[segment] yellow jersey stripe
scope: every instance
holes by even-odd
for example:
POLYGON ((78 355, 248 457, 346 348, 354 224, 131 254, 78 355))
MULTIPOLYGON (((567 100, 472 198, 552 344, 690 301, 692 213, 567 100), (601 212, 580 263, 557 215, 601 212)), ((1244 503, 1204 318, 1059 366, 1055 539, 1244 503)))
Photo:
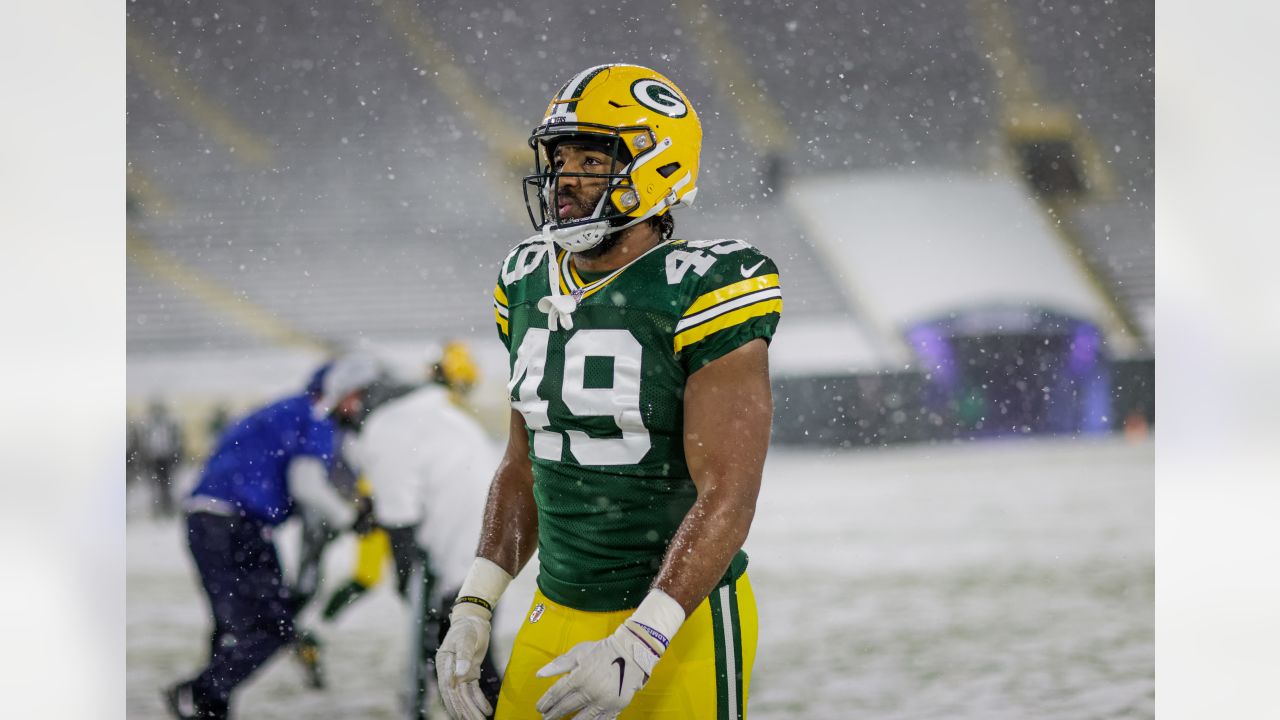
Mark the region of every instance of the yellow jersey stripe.
POLYGON ((494 292, 494 299, 501 305, 505 307, 509 305, 507 296, 500 285, 495 285, 494 292))
POLYGON ((568 252, 562 250, 554 262, 560 263, 560 272, 557 273, 561 294, 566 295, 571 295, 572 289, 566 283, 566 275, 563 271, 568 252))
POLYGON ((562 279, 562 286, 567 287, 571 290, 576 289, 573 285, 573 279, 570 275, 571 264, 569 262, 569 252, 561 250, 556 257, 556 261, 559 266, 559 273, 562 279))
POLYGON ((713 306, 747 293, 779 286, 779 275, 775 273, 742 280, 705 294, 696 299, 690 307, 684 312, 684 316, 689 316, 713 306))
POLYGON ((598 292, 617 278, 626 267, 621 268, 604 277, 589 283, 585 281, 578 273, 575 266, 569 260, 566 252, 560 256, 561 260, 561 287, 565 289, 565 294, 580 292, 579 300, 584 299, 598 292))
POLYGON ((614 278, 609 278, 597 286, 589 290, 583 292, 582 296, 584 299, 593 295, 602 289, 610 283, 617 277, 615 275, 614 278))
POLYGON ((499 329, 504 336, 509 336, 509 325, 508 320, 501 315, 495 307, 495 320, 499 329))
POLYGON ((770 299, 777 299, 782 297, 781 289, 776 287, 753 292, 719 304, 701 312, 685 317, 678 322, 675 328, 675 335, 741 308, 770 299))
POLYGON ((675 335, 674 340, 674 351, 678 353, 684 348, 702 340, 717 332, 740 324, 752 318, 758 317, 771 313, 782 313, 782 301, 779 297, 755 303, 724 314, 708 322, 691 328, 675 335))

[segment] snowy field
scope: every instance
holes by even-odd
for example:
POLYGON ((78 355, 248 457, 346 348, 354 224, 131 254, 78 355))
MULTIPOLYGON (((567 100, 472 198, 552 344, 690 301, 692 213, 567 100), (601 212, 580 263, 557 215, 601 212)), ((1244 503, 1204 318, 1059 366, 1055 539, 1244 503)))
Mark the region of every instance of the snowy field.
MULTIPOLYGON (((1023 719, 1153 718, 1153 444, 1106 440, 1025 440, 856 452, 772 451, 748 549, 761 618, 761 634, 749 709, 756 720, 875 718, 879 720, 940 718, 1023 719)), ((191 672, 202 663, 208 617, 177 521, 157 522, 145 516, 145 488, 133 488, 128 528, 127 717, 137 720, 164 718, 159 688, 191 672)), ((250 682, 238 699, 238 718, 398 718, 396 693, 404 663, 403 610, 385 583, 330 628, 323 628, 331 687, 324 691, 308 690, 293 659, 281 656, 250 682)), ((349 574, 354 548, 345 538, 326 557, 329 587, 349 574)), ((518 621, 532 588, 525 577, 505 604, 506 619, 518 621)), ((286 562, 291 562, 297 530, 287 525, 279 536, 286 562)))

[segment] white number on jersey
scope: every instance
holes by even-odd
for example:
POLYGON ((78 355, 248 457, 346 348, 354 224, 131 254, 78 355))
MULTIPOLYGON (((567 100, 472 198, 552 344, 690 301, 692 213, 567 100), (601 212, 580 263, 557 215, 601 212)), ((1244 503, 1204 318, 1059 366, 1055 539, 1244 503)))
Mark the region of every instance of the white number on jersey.
POLYGON ((515 258, 514 263, 511 262, 511 255, 504 261, 502 269, 502 278, 504 285, 510 286, 533 271, 539 264, 543 255, 547 253, 547 248, 544 242, 521 248, 515 258))
POLYGON ((679 284, 687 273, 691 268, 699 276, 703 276, 714 264, 718 257, 752 247, 742 240, 729 239, 731 240, 709 240, 689 241, 685 245, 694 250, 674 250, 666 256, 666 273, 669 284, 679 284))
POLYGON ((561 436, 549 430, 548 401, 538 396, 538 388, 544 377, 550 331, 545 328, 529 328, 517 350, 517 356, 508 385, 508 392, 513 397, 512 406, 524 416, 527 427, 533 431, 534 451, 536 456, 559 460, 562 443, 561 436))
MULTIPOLYGON (((600 329, 583 329, 576 332, 566 344, 562 383, 562 400, 573 414, 580 417, 608 416, 613 418, 622 433, 621 438, 594 438, 579 430, 566 430, 570 451, 579 463, 587 465, 626 465, 640 462, 651 446, 649 432, 644 426, 639 404, 642 346, 628 330, 600 329), (613 360, 612 387, 590 388, 585 387, 585 370, 587 357, 607 357, 613 360)), ((527 425, 534 433, 534 456, 560 462, 563 448, 563 435, 549 429, 548 400, 538 397, 538 388, 545 374, 550 331, 540 328, 529 328, 519 347, 508 390, 514 395, 513 407, 524 415, 527 425)))
POLYGON ((681 282, 688 270, 692 268, 698 276, 703 276, 714 263, 716 258, 710 256, 701 252, 693 252, 682 250, 673 250, 666 256, 666 276, 669 284, 677 284, 681 282))

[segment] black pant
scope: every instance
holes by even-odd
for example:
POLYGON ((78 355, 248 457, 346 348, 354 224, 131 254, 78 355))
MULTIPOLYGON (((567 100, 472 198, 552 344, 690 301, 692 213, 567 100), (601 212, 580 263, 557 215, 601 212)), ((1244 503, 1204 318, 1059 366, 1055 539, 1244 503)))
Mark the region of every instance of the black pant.
MULTIPOLYGON (((387 533, 396 571, 396 585, 397 591, 403 598, 407 598, 410 580, 417 566, 422 560, 415 536, 418 524, 406 526, 383 526, 383 530, 387 533)), ((435 576, 429 576, 433 582, 435 576)), ((431 572, 428 566, 427 573, 431 572)))
POLYGON ((276 549, 270 538, 270 529, 262 522, 242 517, 227 517, 200 512, 188 515, 188 543, 212 610, 214 621, 208 665, 192 682, 196 697, 208 702, 226 704, 233 691, 294 637, 293 611, 288 590, 284 584, 276 549))
POLYGON ((302 527, 300 552, 296 578, 290 589, 293 600, 293 612, 295 616, 301 613, 314 596, 322 581, 323 555, 329 544, 339 536, 329 525, 321 512, 303 507, 297 513, 302 527))

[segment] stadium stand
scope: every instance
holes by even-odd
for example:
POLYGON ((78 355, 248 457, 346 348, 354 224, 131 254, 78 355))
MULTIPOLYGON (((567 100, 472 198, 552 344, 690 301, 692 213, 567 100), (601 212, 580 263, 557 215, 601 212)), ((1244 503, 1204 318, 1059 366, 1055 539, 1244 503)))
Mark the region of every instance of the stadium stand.
POLYGON ((1134 316, 1148 341, 1154 336, 1154 6, 1150 3, 1074 3, 1023 0, 1010 4, 1020 29, 1026 58, 1042 82, 1047 96, 1070 102, 1100 148, 1112 183, 1106 194, 1074 209, 1075 221, 1082 227, 1079 237, 1092 265, 1100 269, 1112 292, 1134 316))
MULTIPOLYGON (((581 0, 475 6, 437 1, 388 0, 333 8, 312 3, 228 4, 203 9, 165 0, 139 0, 128 7, 130 34, 128 156, 142 183, 131 182, 130 227, 178 265, 316 342, 489 332, 487 294, 502 252, 530 232, 507 153, 480 137, 476 107, 496 108, 520 143, 561 81, 585 63, 631 60, 669 72, 696 102, 707 130, 699 207, 677 216, 681 233, 747 238, 771 253, 787 273, 788 315, 807 318, 846 313, 829 268, 819 262, 802 226, 765 180, 889 167, 986 168, 999 161, 998 103, 967 4, 852 1, 838 14, 804 3, 707 3, 714 14, 696 25, 687 11, 653 16, 651 4, 635 2, 605 9, 581 0), (778 109, 790 136, 782 141, 752 137, 751 106, 759 101, 778 109), (426 63, 433 47, 451 50, 449 62, 426 63), (753 78, 757 88, 725 87, 734 75, 753 78), (472 89, 450 86, 443 77, 466 77, 472 89), (700 42, 714 21, 718 43, 700 42), (747 63, 728 72, 720 63, 747 63)), ((1075 107, 1110 159, 1115 192, 1074 208, 1082 243, 1118 298, 1141 317, 1153 305, 1151 230, 1151 21, 1149 9, 1120 4, 1082 10, 1023 0, 1013 6, 1029 61, 1038 69, 1046 95, 1075 107)), ((129 352, 245 347, 277 340, 224 318, 148 268, 131 261, 127 280, 130 317, 129 352)))

